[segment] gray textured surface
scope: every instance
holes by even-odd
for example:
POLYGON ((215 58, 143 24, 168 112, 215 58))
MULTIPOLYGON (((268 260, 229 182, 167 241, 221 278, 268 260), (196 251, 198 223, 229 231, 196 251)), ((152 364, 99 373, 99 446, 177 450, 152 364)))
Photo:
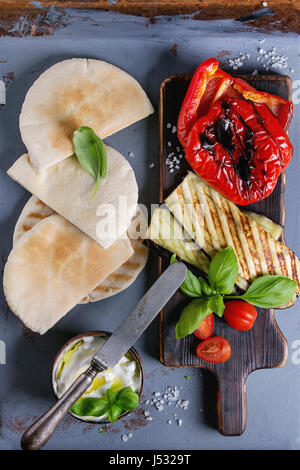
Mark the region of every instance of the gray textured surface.
MULTIPOLYGON (((182 18, 164 19, 153 25, 146 19, 100 13, 70 11, 66 27, 47 37, 0 38, 0 77, 13 72, 15 78, 7 86, 7 103, 0 111, 0 152, 1 156, 0 189, 0 245, 3 264, 11 248, 14 224, 29 194, 7 177, 6 170, 25 149, 21 141, 18 126, 18 114, 27 89, 40 73, 52 64, 65 58, 82 56, 103 59, 120 66, 134 76, 146 90, 157 110, 159 87, 164 78, 175 73, 190 73, 204 59, 221 54, 223 63, 242 52, 251 54, 247 63, 240 71, 245 73, 259 67, 256 59, 260 46, 267 50, 276 45, 280 54, 287 53, 289 66, 281 72, 288 74, 293 68, 295 111, 290 132, 295 151, 294 158, 287 170, 285 239, 289 247, 300 254, 299 228, 300 224, 299 178, 300 174, 299 154, 300 150, 299 128, 300 114, 300 92, 299 39, 296 35, 266 35, 244 31, 239 23, 228 21, 202 23, 182 18)), ((297 449, 300 444, 299 379, 300 303, 288 310, 275 312, 278 323, 289 344, 289 356, 287 364, 283 369, 262 370, 252 373, 247 380, 248 422, 246 430, 241 437, 222 437, 215 428, 216 385, 208 374, 199 370, 167 369, 158 362, 157 324, 153 324, 136 345, 145 365, 146 377, 144 400, 153 398, 153 391, 163 391, 167 385, 182 386, 181 397, 191 401, 186 411, 166 405, 164 410, 158 412, 151 406, 142 404, 138 411, 99 434, 99 425, 87 425, 68 416, 46 448, 51 449, 297 449), (143 410, 149 410, 154 421, 144 420, 143 410), (173 419, 174 412, 184 421, 180 428, 173 419), (130 432, 134 435, 126 442, 122 441, 121 436, 130 432), (188 373, 190 380, 184 378, 188 373)), ((0 449, 18 449, 20 437, 27 425, 48 407, 53 400, 50 384, 51 365, 58 350, 68 339, 79 333, 94 329, 114 330, 141 297, 156 276, 157 257, 151 256, 146 269, 129 289, 113 298, 93 304, 78 306, 44 336, 29 335, 9 310, 1 293, 0 339, 6 341, 7 365, 0 365, 0 449)), ((157 113, 106 140, 126 156, 132 151, 135 157, 128 157, 135 171, 140 190, 140 202, 148 204, 157 201, 158 124, 157 113), (148 169, 152 161, 157 165, 154 169, 148 169)))

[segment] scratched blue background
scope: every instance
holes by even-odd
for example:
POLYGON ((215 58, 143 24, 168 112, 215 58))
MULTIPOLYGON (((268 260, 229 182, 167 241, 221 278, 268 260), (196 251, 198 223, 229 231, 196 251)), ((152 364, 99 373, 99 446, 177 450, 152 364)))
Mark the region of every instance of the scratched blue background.
MULTIPOLYGON (((239 70, 246 73, 256 68, 260 71, 256 57, 261 46, 267 51, 276 45, 279 54, 288 54, 288 68, 280 70, 293 78, 295 110, 290 132, 296 155, 287 170, 285 239, 289 247, 300 254, 299 151, 300 92, 299 37, 295 34, 263 34, 245 28, 242 24, 234 21, 201 22, 182 17, 160 18, 156 24, 150 24, 149 20, 109 13, 66 10, 62 26, 46 37, 0 37, 0 79, 5 77, 7 84, 7 104, 0 109, 0 245, 3 265, 11 248, 14 225, 29 194, 6 176, 6 170, 25 149, 19 134, 18 119, 22 102, 28 88, 43 70, 59 60, 74 57, 92 57, 105 60, 122 68, 134 76, 146 90, 156 109, 156 114, 110 137, 107 142, 126 156, 133 151, 134 158, 128 157, 135 171, 140 190, 140 203, 157 202, 158 154, 158 120, 157 109, 160 83, 170 74, 193 72, 198 63, 209 57, 219 56, 223 65, 228 67, 228 59, 249 52, 249 61, 239 70), (148 169, 153 161, 156 165, 154 169, 148 169)), ((152 406, 142 404, 137 411, 99 434, 99 426, 82 423, 70 417, 66 418, 46 448, 55 449, 298 449, 300 444, 299 427, 300 419, 299 404, 300 336, 300 303, 288 310, 276 312, 277 321, 289 344, 289 359, 283 369, 262 370, 252 373, 247 380, 248 423, 244 434, 239 437, 223 437, 216 429, 216 385, 212 377, 203 371, 165 368, 158 360, 157 323, 153 324, 136 345, 145 365, 146 381, 143 401, 153 398, 153 391, 163 392, 166 386, 183 386, 180 397, 190 401, 189 409, 185 410, 166 406, 163 411, 155 411, 152 406), (174 412, 184 421, 180 428, 173 419, 174 412), (153 421, 145 420, 142 413, 146 410, 150 411, 153 421), (121 436, 132 432, 133 437, 123 443, 121 436), (188 373, 190 380, 184 378, 188 373)), ((93 304, 78 306, 44 336, 28 334, 14 315, 9 311, 1 291, 0 306, 0 339, 6 341, 7 363, 0 366, 0 449, 18 449, 21 435, 29 424, 53 403, 50 381, 51 366, 58 349, 72 336, 91 329, 113 330, 129 312, 157 276, 157 259, 152 255, 146 269, 128 290, 112 298, 93 304)), ((11 33, 22 33, 26 28, 26 19, 22 17, 11 33)), ((56 16, 59 25, 59 14, 53 9, 51 14, 56 16)))

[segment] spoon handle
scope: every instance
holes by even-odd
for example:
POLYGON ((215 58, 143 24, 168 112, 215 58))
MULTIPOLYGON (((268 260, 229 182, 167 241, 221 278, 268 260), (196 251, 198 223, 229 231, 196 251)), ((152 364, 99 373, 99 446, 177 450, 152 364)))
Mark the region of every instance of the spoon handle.
POLYGON ((92 384, 93 380, 99 371, 99 369, 92 364, 85 372, 80 375, 72 385, 53 406, 27 429, 23 435, 21 441, 21 447, 25 450, 39 450, 46 444, 63 418, 74 404, 90 386, 92 384))

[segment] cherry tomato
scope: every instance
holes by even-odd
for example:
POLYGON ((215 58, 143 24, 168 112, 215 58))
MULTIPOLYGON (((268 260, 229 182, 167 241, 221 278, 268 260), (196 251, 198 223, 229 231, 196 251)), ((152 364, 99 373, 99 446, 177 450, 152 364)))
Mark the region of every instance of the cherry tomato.
POLYGON ((255 307, 247 302, 243 301, 235 300, 237 301, 229 301, 225 303, 224 317, 227 322, 231 327, 236 329, 242 331, 250 330, 252 328, 255 321, 257 317, 257 311, 255 307))
POLYGON ((229 342, 224 338, 219 336, 215 336, 205 340, 198 345, 196 351, 197 356, 201 359, 209 362, 218 363, 224 362, 230 358, 231 354, 231 348, 229 342))
POLYGON ((196 337, 202 340, 208 339, 212 335, 214 326, 214 316, 212 312, 211 314, 207 315, 201 322, 199 326, 193 333, 196 337))

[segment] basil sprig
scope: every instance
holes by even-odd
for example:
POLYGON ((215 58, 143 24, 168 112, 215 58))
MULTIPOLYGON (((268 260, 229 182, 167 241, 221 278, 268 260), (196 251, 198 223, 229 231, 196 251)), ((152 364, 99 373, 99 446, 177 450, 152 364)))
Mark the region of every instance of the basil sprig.
POLYGON ((95 189, 90 199, 94 198, 98 190, 100 182, 106 177, 107 171, 107 157, 105 147, 103 142, 95 133, 92 129, 86 126, 82 126, 73 133, 73 140, 74 152, 78 159, 80 165, 94 177, 96 182, 95 189))
POLYGON ((280 305, 282 305, 289 301, 295 294, 297 286, 296 281, 280 275, 265 275, 254 280, 246 292, 246 293, 238 297, 239 298, 259 307, 266 308, 274 308, 280 305))
POLYGON ((70 411, 79 416, 88 416, 99 417, 107 414, 109 420, 112 424, 119 418, 121 414, 127 411, 131 411, 138 407, 139 397, 130 387, 124 387, 116 393, 109 389, 107 391, 107 398, 100 398, 86 397, 76 402, 73 406, 70 411))
MULTIPOLYGON (((274 308, 286 303, 295 295, 297 287, 296 281, 281 275, 264 275, 254 280, 246 292, 242 295, 230 295, 233 290, 238 272, 238 261, 233 248, 229 246, 217 254, 210 262, 208 273, 208 283, 201 277, 197 277, 189 270, 185 280, 180 288, 184 293, 191 297, 196 297, 184 309, 178 322, 175 328, 175 335, 177 339, 182 338, 190 334, 197 328, 207 315, 214 313, 222 318, 225 307, 224 299, 241 299, 253 305, 264 308, 274 308)), ((176 255, 172 255, 170 263, 176 262, 176 255)))
POLYGON ((238 263, 236 255, 232 247, 228 246, 222 251, 218 253, 211 261, 209 267, 208 274, 208 278, 210 286, 216 291, 221 294, 231 294, 233 290, 236 278, 238 271, 238 263))
POLYGON ((180 319, 175 327, 175 333, 176 339, 182 338, 191 333, 197 328, 198 328, 200 323, 204 320, 206 316, 212 313, 209 303, 209 299, 200 298, 192 301, 183 309, 180 319))

